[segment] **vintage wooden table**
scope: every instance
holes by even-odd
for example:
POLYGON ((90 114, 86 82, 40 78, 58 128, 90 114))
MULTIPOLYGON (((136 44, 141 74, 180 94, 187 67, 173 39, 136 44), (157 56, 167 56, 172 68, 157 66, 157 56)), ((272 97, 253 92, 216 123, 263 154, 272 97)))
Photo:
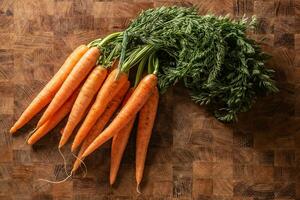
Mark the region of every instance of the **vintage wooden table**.
MULTIPOLYGON (((279 200, 300 199, 300 30, 300 0, 199 0, 181 1, 161 0, 157 1, 139 0, 132 1, 62 0, 0 0, 0 199, 9 200, 55 200, 142 199, 163 199, 236 200, 275 199, 279 200), (122 30, 140 10, 163 5, 172 5, 197 6, 202 14, 210 12, 223 15, 228 13, 233 17, 257 15, 260 22, 254 37, 258 40, 264 38, 264 49, 273 55, 273 59, 269 62, 269 66, 275 69, 280 93, 260 100, 254 106, 252 111, 242 114, 237 123, 229 125, 220 123, 202 107, 196 105, 190 101, 185 90, 179 87, 171 89, 161 97, 156 124, 150 146, 144 179, 141 189, 143 194, 137 196, 134 175, 134 158, 135 144, 133 136, 127 149, 116 184, 110 188, 108 181, 110 154, 109 144, 87 159, 88 173, 84 178, 81 172, 72 179, 61 184, 50 184, 37 180, 41 178, 60 180, 66 176, 63 167, 63 161, 58 152, 57 147, 61 125, 32 148, 25 144, 25 136, 33 129, 37 119, 33 120, 15 136, 11 137, 8 132, 9 128, 33 98, 58 69, 72 49, 81 44, 114 31, 122 30)), ((67 159, 69 169, 74 159, 67 146, 63 152, 67 159)))

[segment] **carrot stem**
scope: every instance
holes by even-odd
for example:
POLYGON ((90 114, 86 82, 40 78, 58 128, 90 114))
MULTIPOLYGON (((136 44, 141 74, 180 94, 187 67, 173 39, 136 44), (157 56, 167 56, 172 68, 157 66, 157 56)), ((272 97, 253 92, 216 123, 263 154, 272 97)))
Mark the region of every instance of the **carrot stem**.
POLYGON ((99 44, 99 46, 102 46, 112 39, 115 39, 113 38, 117 37, 123 33, 121 32, 117 32, 113 33, 105 37, 99 44))
POLYGON ((123 65, 121 68, 122 73, 123 72, 126 72, 131 68, 141 61, 142 60, 144 56, 146 56, 154 50, 154 47, 151 45, 148 45, 144 46, 140 51, 139 48, 137 54, 132 54, 128 59, 123 65))
POLYGON ((157 75, 159 68, 159 60, 156 55, 155 58, 153 67, 154 69, 153 74, 157 75))
POLYGON ((153 63, 154 53, 153 53, 149 56, 148 63, 148 67, 147 71, 148 69, 148 74, 151 74, 152 73, 152 69, 153 63))
POLYGON ((157 52, 153 52, 149 57, 148 62, 148 74, 152 74, 152 73, 156 75, 158 72, 159 64, 159 60, 156 55, 155 53, 157 52))
POLYGON ((120 61, 118 67, 119 71, 121 71, 121 67, 124 61, 125 57, 126 49, 128 41, 128 36, 127 31, 124 31, 123 36, 121 47, 122 49, 121 48, 120 61))
POLYGON ((144 68, 146 62, 148 58, 148 57, 145 56, 141 61, 139 64, 136 74, 135 82, 134 87, 136 88, 138 84, 140 81, 144 68))
POLYGON ((109 35, 104 38, 100 38, 93 41, 88 44, 89 49, 91 47, 97 47, 99 48, 111 40, 121 35, 124 32, 116 32, 114 33, 113 33, 109 35))

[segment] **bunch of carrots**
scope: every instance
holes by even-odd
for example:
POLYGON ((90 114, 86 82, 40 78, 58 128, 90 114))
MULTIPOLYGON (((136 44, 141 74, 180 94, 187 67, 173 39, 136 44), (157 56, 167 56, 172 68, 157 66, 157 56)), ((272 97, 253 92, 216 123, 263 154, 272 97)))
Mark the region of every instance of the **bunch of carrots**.
POLYGON ((100 49, 96 47, 89 47, 85 45, 79 45, 69 56, 59 70, 49 82, 41 91, 22 114, 10 130, 10 133, 14 133, 29 121, 48 104, 48 106, 38 122, 34 131, 28 140, 28 144, 33 145, 49 132, 61 121, 68 115, 68 119, 62 133, 58 148, 62 148, 68 141, 71 135, 75 133, 75 138, 72 144, 71 152, 75 153, 78 149, 78 156, 73 166, 71 173, 72 174, 76 171, 85 157, 89 155, 110 139, 112 139, 111 156, 110 185, 115 182, 122 158, 124 152, 136 118, 138 118, 137 142, 136 155, 136 176, 137 186, 141 183, 144 168, 148 145, 152 131, 157 110, 159 97, 156 72, 158 67, 157 60, 150 62, 154 55, 147 57, 145 55, 139 65, 139 77, 144 76, 141 80, 137 79, 133 87, 131 86, 126 68, 130 63, 125 63, 125 67, 115 68, 117 61, 110 66, 103 66, 97 65, 97 61, 101 53, 100 49), (143 69, 148 59, 150 64, 155 63, 154 70, 147 74, 143 73, 143 69), (81 121, 82 123, 77 133, 74 132, 75 128, 81 121))
POLYGON ((199 16, 194 8, 172 7, 162 7, 144 11, 134 20, 126 30, 110 34, 104 38, 97 39, 86 45, 81 45, 72 52, 58 71, 22 114, 10 130, 12 134, 22 127, 44 108, 48 106, 28 139, 28 144, 33 145, 48 133, 60 122, 68 116, 66 124, 62 130, 61 138, 58 146, 59 150, 68 142, 71 136, 75 135, 71 148, 72 153, 77 154, 70 176, 78 169, 85 158, 112 138, 111 154, 110 185, 115 182, 123 155, 135 122, 137 119, 136 154, 136 181, 138 187, 142 180, 147 151, 157 111, 159 98, 159 90, 163 91, 180 81, 184 82, 185 87, 189 89, 193 100, 203 105, 211 106, 215 116, 222 121, 230 122, 236 119, 237 113, 248 111, 257 95, 278 91, 272 77, 273 71, 264 67, 266 56, 255 42, 246 37, 247 20, 233 21, 227 17, 199 16), (129 79, 129 74, 135 73, 135 81, 129 79))

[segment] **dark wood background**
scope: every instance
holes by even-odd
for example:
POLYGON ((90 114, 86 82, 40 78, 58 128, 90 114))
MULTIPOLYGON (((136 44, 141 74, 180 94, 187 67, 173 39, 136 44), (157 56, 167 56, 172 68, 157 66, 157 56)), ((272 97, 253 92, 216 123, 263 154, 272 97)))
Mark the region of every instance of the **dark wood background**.
MULTIPOLYGON (((0 199, 29 200, 61 200, 74 199, 78 200, 119 199, 163 199, 236 200, 275 199, 279 200, 300 199, 300 53, 300 0, 222 0, 158 1, 138 0, 133 1, 61 0, 0 0, 0 199), (233 17, 257 15, 260 22, 257 31, 253 36, 259 40, 264 38, 264 49, 273 55, 273 59, 269 62, 269 66, 275 69, 280 93, 263 99, 259 99, 252 111, 241 115, 237 124, 225 125, 216 120, 202 108, 191 102, 182 88, 178 87, 169 90, 166 94, 161 96, 159 112, 150 146, 142 190, 143 194, 139 195, 135 192, 134 163, 134 137, 132 137, 122 164, 116 185, 110 188, 108 181, 110 154, 109 143, 87 159, 88 173, 84 178, 81 173, 63 184, 50 184, 37 180, 41 178, 59 180, 65 177, 62 159, 57 150, 60 129, 62 125, 33 147, 25 145, 25 137, 33 128, 37 120, 33 120, 14 137, 9 136, 9 128, 33 98, 57 70, 71 51, 77 46, 114 31, 122 30, 130 20, 141 10, 162 5, 196 5, 202 14, 210 12, 222 15, 229 14, 233 17)), ((63 152, 67 159, 69 168, 73 159, 67 147, 63 152)))

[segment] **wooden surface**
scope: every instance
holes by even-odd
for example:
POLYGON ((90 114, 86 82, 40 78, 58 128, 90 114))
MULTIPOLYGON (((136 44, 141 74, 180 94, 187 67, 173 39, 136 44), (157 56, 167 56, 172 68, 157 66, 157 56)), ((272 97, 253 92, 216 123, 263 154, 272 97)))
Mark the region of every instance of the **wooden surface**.
MULTIPOLYGON (((60 0, 0 0, 0 199, 29 200, 74 199, 78 200, 119 199, 188 199, 211 200, 300 199, 300 22, 300 0, 230 0, 158 1, 138 0, 134 1, 60 0), (109 144, 87 159, 88 173, 84 178, 81 173, 63 184, 50 184, 37 180, 41 178, 60 180, 66 176, 63 167, 63 161, 58 152, 57 147, 61 125, 45 138, 32 148, 24 143, 25 137, 33 128, 38 119, 32 120, 17 136, 11 137, 8 133, 9 128, 33 98, 57 70, 69 53, 78 45, 114 31, 122 30, 131 18, 140 11, 149 7, 174 4, 188 6, 193 4, 200 8, 201 13, 229 14, 234 17, 256 14, 261 23, 254 37, 258 39, 264 38, 264 48, 274 56, 269 65, 277 70, 276 76, 281 93, 259 100, 252 111, 241 115, 238 123, 231 125, 224 125, 216 120, 203 108, 191 103, 184 90, 178 87, 170 90, 161 99, 157 120, 150 146, 144 180, 141 189, 143 194, 139 195, 135 192, 134 163, 134 138, 132 137, 126 153, 116 185, 110 188, 108 181, 110 154, 109 144)), ((63 150, 69 166, 75 158, 69 153, 69 146, 63 150)))

